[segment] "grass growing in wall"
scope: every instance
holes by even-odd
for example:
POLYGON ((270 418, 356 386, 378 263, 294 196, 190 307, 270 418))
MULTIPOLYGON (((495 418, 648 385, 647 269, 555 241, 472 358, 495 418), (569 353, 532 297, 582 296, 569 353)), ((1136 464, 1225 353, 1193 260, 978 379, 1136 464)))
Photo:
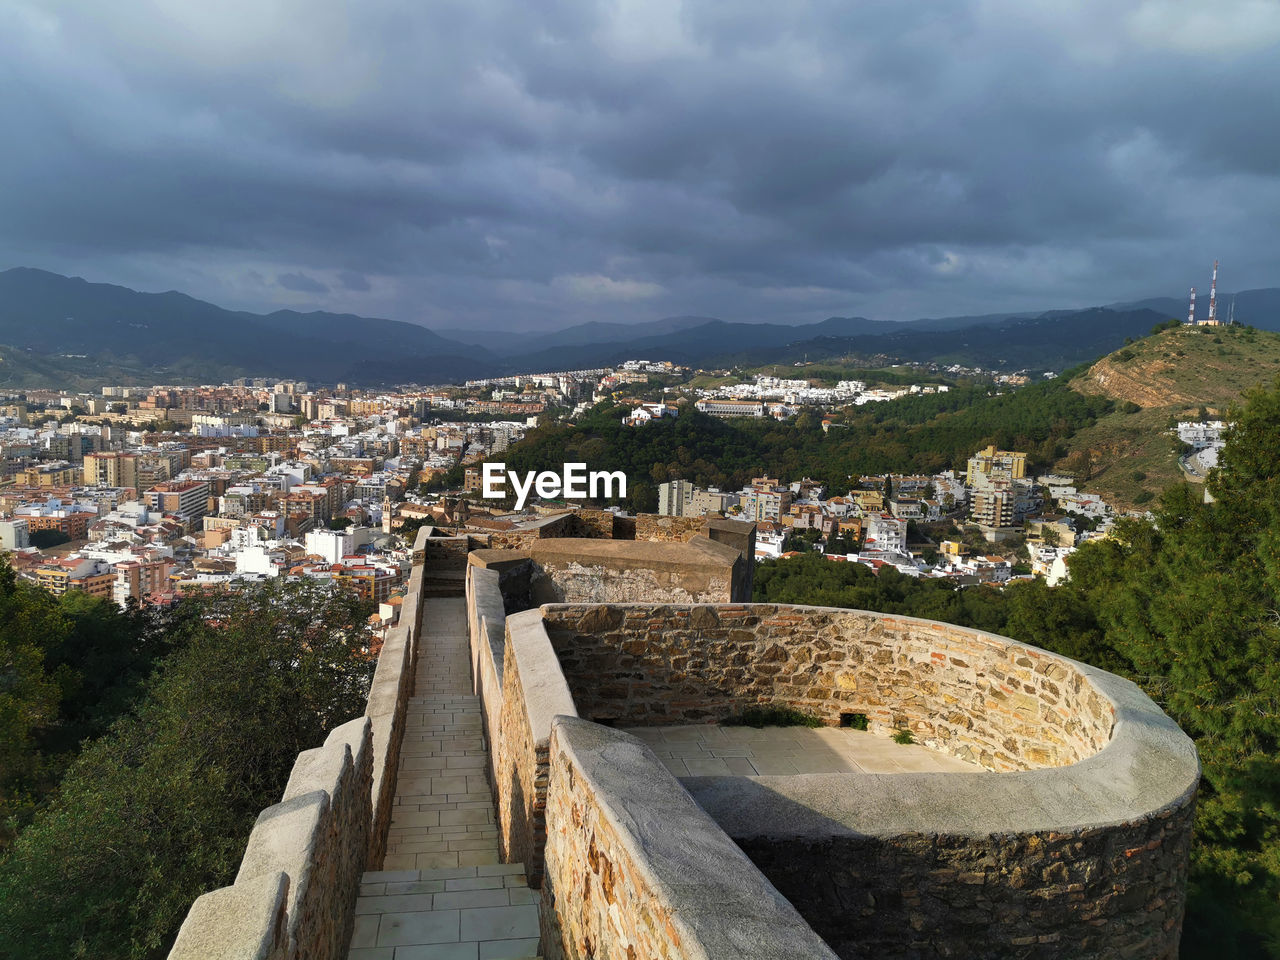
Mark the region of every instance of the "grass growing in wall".
POLYGON ((906 745, 915 743, 914 737, 909 729, 901 729, 894 734, 892 739, 897 743, 906 745))
POLYGON ((823 726, 822 720, 816 715, 788 708, 774 707, 748 708, 741 713, 722 720, 720 724, 728 726, 746 726, 757 728, 772 726, 786 727, 791 726, 802 726, 814 728, 823 726))

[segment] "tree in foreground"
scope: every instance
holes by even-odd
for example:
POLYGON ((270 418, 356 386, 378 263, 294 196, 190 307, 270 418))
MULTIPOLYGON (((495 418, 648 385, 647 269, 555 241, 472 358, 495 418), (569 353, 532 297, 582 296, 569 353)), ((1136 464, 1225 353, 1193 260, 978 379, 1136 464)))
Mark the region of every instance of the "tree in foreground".
POLYGON ((231 882, 258 811, 278 801, 297 752, 321 744, 328 730, 363 712, 373 667, 366 645, 368 607, 353 594, 312 581, 274 582, 257 589, 185 600, 167 625, 176 648, 163 662, 138 707, 85 749, 64 779, 59 797, 20 833, 0 867, 0 956, 17 960, 78 957, 149 958, 164 956, 191 902, 204 891, 231 882))

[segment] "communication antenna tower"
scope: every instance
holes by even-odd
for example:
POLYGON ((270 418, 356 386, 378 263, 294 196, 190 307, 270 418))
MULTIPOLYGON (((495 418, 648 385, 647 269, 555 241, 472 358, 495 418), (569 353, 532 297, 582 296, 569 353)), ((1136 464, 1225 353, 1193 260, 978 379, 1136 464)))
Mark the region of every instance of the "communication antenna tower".
POLYGON ((1216 321, 1216 283, 1218 271, 1218 261, 1215 260, 1213 269, 1209 310, 1208 320, 1211 325, 1216 321))
POLYGON ((1194 285, 1190 290, 1190 301, 1189 312, 1187 321, 1188 325, 1194 325, 1196 320, 1195 315, 1195 311, 1196 291, 1194 285))

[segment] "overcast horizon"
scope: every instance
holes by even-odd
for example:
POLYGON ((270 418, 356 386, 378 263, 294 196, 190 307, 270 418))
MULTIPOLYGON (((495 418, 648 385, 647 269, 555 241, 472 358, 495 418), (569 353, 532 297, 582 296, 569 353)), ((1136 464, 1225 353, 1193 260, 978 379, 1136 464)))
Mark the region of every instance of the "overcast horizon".
POLYGON ((588 321, 633 322, 687 314, 794 324, 850 315, 887 320, 1088 306, 1207 290, 1213 259, 1222 260, 1222 290, 1280 286, 1272 264, 1280 202, 1280 3, 924 1, 920 3, 610 2, 363 4, 351 9, 315 2, 193 4, 167 0, 120 5, 0 0, 0 269, 25 265, 153 292, 175 289, 235 310, 320 309, 419 322, 436 329, 550 329, 588 321))

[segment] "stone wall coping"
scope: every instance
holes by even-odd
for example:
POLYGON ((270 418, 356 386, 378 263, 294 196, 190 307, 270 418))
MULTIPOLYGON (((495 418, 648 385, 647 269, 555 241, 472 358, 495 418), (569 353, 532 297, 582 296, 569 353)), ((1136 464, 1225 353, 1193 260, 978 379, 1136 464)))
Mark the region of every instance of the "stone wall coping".
POLYGON ((482 548, 468 552, 468 565, 472 567, 500 570, 507 569, 529 560, 531 556, 530 551, 498 548, 482 548))
MULTIPOLYGON (((1116 712, 1110 741, 1098 753, 1067 766, 1001 773, 816 774, 783 776, 681 778, 697 802, 733 837, 790 836, 800 837, 879 836, 920 833, 966 836, 1045 831, 1077 831, 1128 823, 1184 807, 1195 793, 1201 770, 1193 741, 1132 682, 1086 664, 987 632, 921 619, 839 608, 769 604, 666 604, 620 603, 604 605, 622 610, 687 609, 703 606, 740 610, 785 608, 789 613, 859 616, 966 634, 967 639, 1001 650, 1016 650, 1062 662, 1078 670, 1116 712)), ((533 613, 545 615, 600 606, 588 604, 548 604, 533 613)))
POLYGON ((535 609, 510 615, 506 619, 506 637, 515 661, 532 738, 536 746, 546 745, 550 737, 553 718, 559 715, 577 716, 577 710, 557 657, 545 629, 541 609, 535 609))
POLYGON ((735 520, 721 516, 709 516, 706 523, 707 529, 713 529, 742 536, 748 536, 755 528, 756 524, 752 521, 735 520))
MULTIPOLYGON (((472 586, 470 601, 473 607, 473 615, 477 624, 483 625, 482 635, 487 636, 489 656, 493 663, 497 679, 501 682, 503 666, 503 651, 505 640, 505 616, 504 601, 500 588, 500 578, 497 570, 477 567, 468 571, 472 586)), ((482 648, 474 652, 477 658, 486 655, 482 648)))
MULTIPOLYGON (((686 542, 686 546, 716 562, 732 564, 743 555, 741 551, 723 542, 714 540, 703 534, 699 534, 686 542)), ((753 564, 755 558, 750 558, 753 564)))
POLYGON ((688 542, 640 541, 575 538, 559 538, 538 540, 531 544, 529 554, 536 564, 549 560, 572 561, 588 564, 593 562, 610 561, 635 564, 654 569, 687 569, 705 564, 731 565, 740 554, 736 550, 701 536, 688 542))
POLYGON ((574 717, 561 715, 553 718, 552 763, 563 753, 574 772, 588 783, 601 815, 609 821, 633 865, 628 884, 642 883, 647 889, 639 892, 642 907, 647 895, 662 906, 674 927, 682 958, 697 960, 728 958, 783 960, 835 960, 836 955, 705 811, 693 799, 641 739, 574 717))
POLYGON ((178 934, 171 952, 172 956, 197 957, 203 960, 283 960, 287 956, 286 905, 290 885, 287 873, 276 871, 206 893, 195 900, 178 934))

